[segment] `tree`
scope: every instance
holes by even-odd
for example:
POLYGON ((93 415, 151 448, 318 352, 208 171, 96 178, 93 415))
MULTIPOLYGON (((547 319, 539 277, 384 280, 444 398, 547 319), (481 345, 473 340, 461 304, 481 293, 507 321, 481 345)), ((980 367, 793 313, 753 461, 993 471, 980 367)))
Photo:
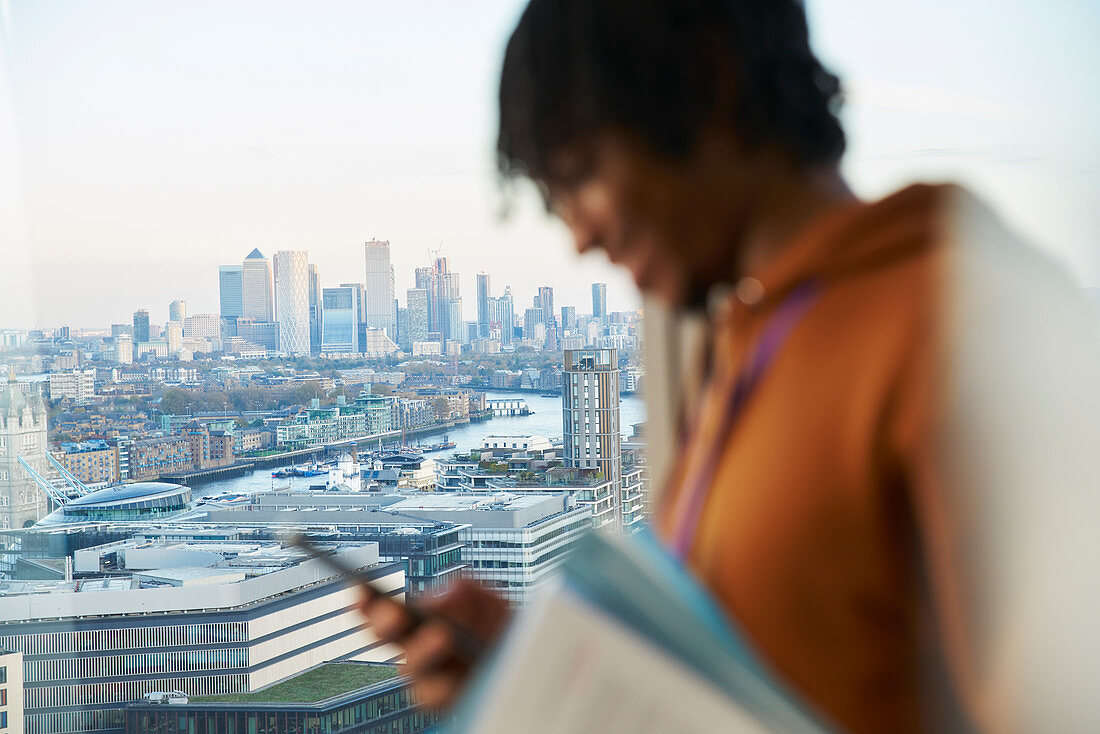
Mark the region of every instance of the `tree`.
POLYGON ((194 396, 191 391, 180 388, 170 388, 165 391, 161 401, 161 411, 166 414, 177 415, 181 415, 188 414, 194 401, 194 396))

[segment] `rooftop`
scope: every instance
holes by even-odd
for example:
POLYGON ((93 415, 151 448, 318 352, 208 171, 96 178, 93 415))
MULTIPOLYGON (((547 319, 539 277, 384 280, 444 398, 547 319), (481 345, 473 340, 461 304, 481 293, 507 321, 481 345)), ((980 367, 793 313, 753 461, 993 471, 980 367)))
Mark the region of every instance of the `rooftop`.
POLYGON ((312 669, 302 674, 255 692, 191 698, 195 702, 249 703, 313 703, 367 687, 398 676, 396 667, 387 665, 371 665, 351 663, 330 663, 312 669))
POLYGON ((118 485, 95 491, 72 500, 69 504, 75 506, 91 505, 116 502, 138 498, 149 499, 156 497, 169 496, 183 492, 189 492, 188 488, 181 485, 161 482, 139 482, 126 485, 118 485))

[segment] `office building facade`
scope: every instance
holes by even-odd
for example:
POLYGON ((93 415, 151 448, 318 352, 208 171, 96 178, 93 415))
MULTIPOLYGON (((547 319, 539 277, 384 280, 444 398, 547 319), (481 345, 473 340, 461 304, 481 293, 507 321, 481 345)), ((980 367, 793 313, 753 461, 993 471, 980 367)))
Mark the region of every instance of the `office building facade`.
POLYGON ((328 354, 357 354, 363 351, 360 341, 361 290, 347 285, 335 288, 323 288, 322 293, 322 330, 320 352, 328 354))
POLYGON ((135 343, 144 343, 150 341, 150 320, 148 311, 145 309, 139 309, 133 313, 133 337, 135 343))
POLYGON ((169 305, 169 320, 181 323, 183 322, 187 315, 187 305, 185 300, 179 299, 172 301, 169 305))
POLYGON ((390 256, 390 245, 388 241, 372 240, 364 244, 365 276, 364 284, 366 295, 366 324, 368 328, 384 329, 391 338, 396 337, 396 315, 394 301, 394 274, 390 256))
MULTIPOLYGON (((139 558, 158 560, 223 555, 227 560, 212 568, 148 567, 127 577, 90 579, 79 582, 0 582, 0 647, 23 653, 25 722, 27 734, 67 734, 71 732, 122 733, 126 703, 141 701, 147 693, 178 690, 190 696, 247 693, 328 661, 342 658, 387 663, 399 653, 361 628, 361 618, 355 607, 357 592, 317 561, 306 561, 282 551, 269 551, 261 544, 239 544, 220 549, 212 545, 192 544, 187 548, 150 547, 126 563, 131 568, 140 567, 139 558)), ((404 574, 400 564, 379 562, 376 544, 366 544, 340 553, 396 596, 403 594, 404 574)), ((79 550, 75 566, 97 558, 100 549, 79 550)), ((120 553, 105 547, 100 564, 120 553)))
POLYGON ((607 283, 592 283, 592 314, 594 318, 602 322, 607 318, 607 283))
MULTIPOLYGON (((305 702, 276 702, 261 693, 231 703, 192 701, 169 704, 143 702, 127 705, 125 734, 189 734, 196 731, 205 734, 247 734, 253 732, 272 734, 411 734, 433 730, 439 719, 439 713, 417 704, 412 693, 410 679, 403 677, 393 677, 370 686, 305 702)), ((282 690, 294 685, 294 680, 278 684, 282 690)))
POLYGON ((278 325, 278 350, 290 356, 308 356, 310 352, 309 285, 307 252, 303 250, 282 250, 275 253, 273 260, 274 268, 276 321, 278 325))
POLYGON ((242 263, 242 315, 261 323, 272 323, 276 320, 273 302, 273 277, 271 263, 258 249, 254 249, 242 263))
POLYGON ((0 731, 4 734, 24 734, 23 670, 23 653, 10 651, 0 648, 0 731))
POLYGON ((219 267, 219 314, 223 320, 232 320, 244 315, 243 290, 243 265, 224 265, 219 267))

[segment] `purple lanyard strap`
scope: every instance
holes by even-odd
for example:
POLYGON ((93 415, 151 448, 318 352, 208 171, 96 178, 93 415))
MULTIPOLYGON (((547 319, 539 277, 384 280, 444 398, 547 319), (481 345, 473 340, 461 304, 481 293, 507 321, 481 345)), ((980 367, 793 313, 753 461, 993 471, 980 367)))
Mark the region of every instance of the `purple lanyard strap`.
POLYGON ((674 526, 669 550, 681 562, 686 560, 721 457, 726 447, 726 440, 740 417, 753 391, 797 325, 816 300, 820 290, 815 282, 805 282, 795 288, 779 306, 761 334, 756 346, 736 380, 714 441, 707 448, 698 469, 689 475, 689 479, 677 501, 677 507, 684 509, 672 516, 680 521, 674 526))

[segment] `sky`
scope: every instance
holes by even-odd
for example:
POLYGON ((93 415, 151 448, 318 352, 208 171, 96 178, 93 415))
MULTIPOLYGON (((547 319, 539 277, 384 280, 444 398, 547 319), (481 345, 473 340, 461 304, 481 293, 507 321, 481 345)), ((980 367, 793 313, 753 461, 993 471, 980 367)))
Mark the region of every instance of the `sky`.
MULTIPOLYGON (((590 311, 590 282, 607 281, 612 311, 636 307, 640 301, 629 279, 596 254, 577 259, 566 231, 526 189, 506 219, 493 167, 496 86, 503 46, 524 4, 516 0, 454 0, 274 2, 182 0, 0 0, 0 328, 71 326, 94 328, 129 321, 135 308, 149 308, 153 322, 166 321, 169 301, 184 298, 191 313, 217 312, 217 265, 237 263, 255 247, 269 256, 278 249, 307 249, 324 286, 363 279, 363 242, 374 237, 391 241, 399 298, 437 247, 461 275, 466 319, 475 319, 475 272, 489 271, 494 295, 511 285, 519 308, 529 303, 539 285, 554 285, 557 302, 590 311)), ((815 49, 845 83, 850 150, 843 167, 859 195, 876 198, 913 180, 958 180, 988 200, 1029 239, 1064 260, 1083 285, 1100 285, 1100 134, 1100 49, 1100 4, 1090 0, 934 0, 905 4, 878 0, 807 0, 815 49)))

